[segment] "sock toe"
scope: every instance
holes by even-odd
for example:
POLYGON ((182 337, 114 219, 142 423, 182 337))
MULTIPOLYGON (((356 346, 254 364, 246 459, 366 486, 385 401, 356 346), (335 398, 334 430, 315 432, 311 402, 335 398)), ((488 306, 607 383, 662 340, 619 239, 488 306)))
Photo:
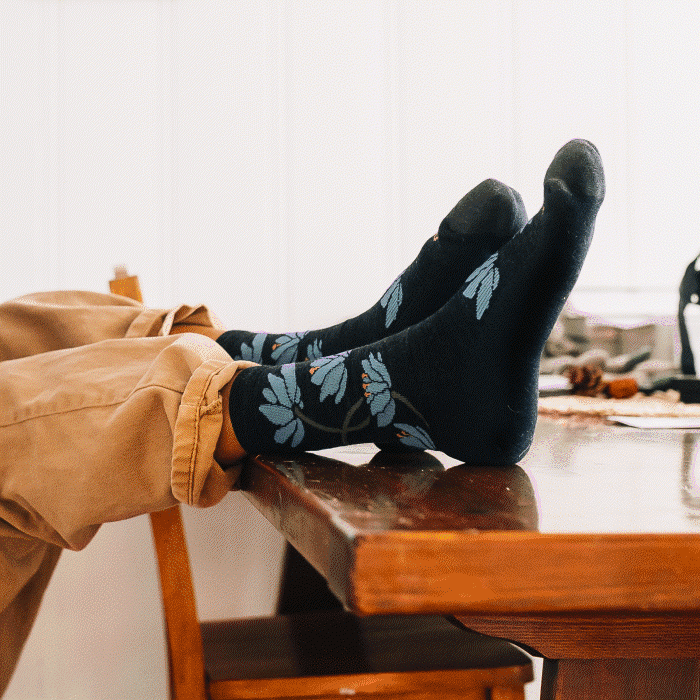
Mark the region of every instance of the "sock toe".
POLYGON ((519 194, 504 184, 494 179, 488 179, 479 184, 462 198, 453 208, 440 225, 438 235, 444 244, 454 243, 462 245, 465 239, 476 234, 489 235, 503 243, 510 239, 524 227, 527 222, 527 217, 522 199, 519 194), (488 230, 474 230, 474 221, 487 221, 491 224, 488 230))
POLYGON ((605 194, 605 182, 601 158, 597 148, 591 143, 585 140, 580 139, 571 141, 562 147, 555 156, 545 175, 545 199, 556 200, 562 197, 567 198, 572 196, 579 200, 598 203, 602 202, 605 194))

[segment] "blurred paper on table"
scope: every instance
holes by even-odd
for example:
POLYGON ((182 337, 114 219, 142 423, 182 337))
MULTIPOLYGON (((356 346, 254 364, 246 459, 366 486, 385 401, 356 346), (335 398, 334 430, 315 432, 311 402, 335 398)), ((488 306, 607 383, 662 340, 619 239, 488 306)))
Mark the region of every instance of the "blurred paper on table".
POLYGON ((700 428, 700 417, 640 416, 618 416, 613 415, 607 416, 608 420, 622 424, 631 427, 646 429, 689 429, 700 428))

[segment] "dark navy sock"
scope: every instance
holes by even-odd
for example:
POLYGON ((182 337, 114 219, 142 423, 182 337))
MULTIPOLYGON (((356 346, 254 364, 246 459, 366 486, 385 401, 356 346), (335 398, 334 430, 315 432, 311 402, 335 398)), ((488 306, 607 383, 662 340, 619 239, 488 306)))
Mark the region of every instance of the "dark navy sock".
POLYGON ((428 317, 450 299, 471 269, 482 263, 526 224, 526 214, 519 195, 501 183, 488 179, 466 194, 442 222, 437 233, 425 243, 416 259, 392 284, 378 302, 368 310, 356 317, 331 327, 314 331, 277 333, 256 333, 238 330, 226 331, 217 341, 235 359, 245 359, 264 364, 279 365, 300 360, 311 360, 371 343, 402 330, 428 317), (508 203, 506 220, 501 209, 501 200, 508 203))
MULTIPOLYGON (((581 269, 593 232, 595 218, 604 196, 604 176, 598 151, 587 141, 572 141, 557 153, 544 178, 544 206, 520 233, 472 270, 457 293, 431 317, 397 334, 370 345, 312 361, 275 367, 261 366, 243 370, 233 383, 230 395, 230 413, 235 435, 248 453, 287 450, 316 450, 356 442, 394 443, 410 448, 437 449, 471 464, 505 465, 517 461, 529 450, 536 422, 539 360, 545 342, 581 269)), ((512 206, 510 214, 503 207, 504 218, 516 216, 512 206)))

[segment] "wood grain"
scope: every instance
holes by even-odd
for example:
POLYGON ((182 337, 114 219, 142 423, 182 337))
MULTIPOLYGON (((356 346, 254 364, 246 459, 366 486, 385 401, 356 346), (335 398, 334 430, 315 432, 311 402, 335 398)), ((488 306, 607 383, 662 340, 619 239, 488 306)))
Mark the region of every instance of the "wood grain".
POLYGON ((620 700, 692 700, 698 697, 699 687, 699 666, 696 660, 615 659, 611 660, 568 660, 544 663, 541 700, 598 700, 605 698, 620 700))
POLYGON ((201 629, 197 619, 196 604, 179 505, 166 510, 150 514, 150 519, 157 556, 165 618, 169 665, 170 696, 177 699, 206 700, 206 691, 201 629))
POLYGON ((143 303, 143 298, 138 277, 136 276, 125 276, 121 277, 117 277, 109 281, 110 293, 120 295, 134 300, 143 303))
POLYGON ((469 629, 518 643, 551 659, 598 659, 661 658, 692 659, 700 658, 700 615, 626 616, 611 613, 582 616, 531 616, 475 617, 461 616, 457 618, 458 622, 469 629))
POLYGON ((662 612, 699 611, 698 584, 700 573, 700 539, 689 535, 556 535, 514 532, 467 533, 394 532, 358 535, 354 541, 354 560, 344 592, 346 605, 364 615, 383 612, 404 613, 476 612, 516 615, 528 613, 625 611, 637 613, 656 611, 662 612))

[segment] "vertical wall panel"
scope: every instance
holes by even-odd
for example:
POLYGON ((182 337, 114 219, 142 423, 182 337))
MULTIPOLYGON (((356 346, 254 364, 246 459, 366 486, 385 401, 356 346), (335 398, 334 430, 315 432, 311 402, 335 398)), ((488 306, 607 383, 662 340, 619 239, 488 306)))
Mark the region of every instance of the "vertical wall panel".
POLYGON ((159 2, 107 0, 97 3, 87 0, 63 0, 60 4, 60 77, 59 81, 60 179, 61 285, 65 287, 103 289, 114 263, 127 262, 143 277, 147 296, 160 298, 151 281, 152 270, 158 271, 162 257, 160 228, 161 174, 162 85, 160 53, 161 9, 159 2))
MULTIPOLYGON (((159 268, 163 260, 162 234, 162 63, 164 3, 159 1, 72 2, 68 0, 24 0, 0 5, 2 69, 0 74, 2 151, 0 188, 4 270, 1 283, 3 298, 40 289, 73 287, 105 291, 113 263, 125 262, 140 273, 147 298, 158 304, 162 299, 159 268)), ((105 527, 86 551, 62 556, 6 698, 14 700, 104 697, 104 688, 122 698, 161 697, 167 691, 162 626, 155 565, 146 518, 105 527)))
POLYGON ((700 84, 697 67, 700 63, 700 6, 695 1, 659 4, 638 1, 629 2, 630 48, 630 170, 632 183, 630 197, 630 230, 631 242, 627 262, 634 285, 639 288, 676 290, 686 266, 700 251, 700 211, 697 204, 700 187, 700 84))
POLYGON ((398 214, 403 232, 404 262, 408 263, 424 241, 436 231, 441 220, 464 194, 486 178, 495 178, 517 187, 513 179, 513 146, 512 17, 510 1, 502 0, 486 3, 448 1, 435 3, 407 0, 400 5, 399 57, 401 108, 399 119, 401 158, 401 205, 398 214))
POLYGON ((121 522, 106 524, 83 552, 63 552, 44 598, 38 616, 10 685, 2 700, 101 700, 106 697, 127 700, 159 699, 167 697, 167 673, 160 597, 149 522, 145 516, 121 522))
POLYGON ((290 239, 287 260, 290 283, 289 314, 293 327, 299 330, 337 321, 372 305, 400 270, 387 270, 386 259, 389 232, 385 204, 388 172, 387 123, 386 7, 372 0, 327 3, 321 0, 288 3, 287 21, 289 81, 287 88, 290 161, 288 190, 290 239))
POLYGON ((571 138, 585 138, 593 142, 601 151, 606 171, 607 189, 606 200, 597 220, 594 241, 579 282, 580 286, 622 286, 631 284, 629 269, 625 264, 629 251, 627 235, 627 203, 625 45, 626 38, 624 4, 597 0, 581 3, 540 2, 533 3, 516 0, 515 38, 517 162, 516 177, 530 215, 534 214, 542 204, 542 186, 544 174, 556 151, 571 138))
POLYGON ((270 615, 274 613, 278 596, 284 540, 268 521, 239 493, 232 493, 214 508, 204 509, 184 508, 183 513, 189 546, 200 619, 209 620, 270 615))
POLYGON ((284 280, 279 278, 277 254, 280 228, 280 150, 278 93, 279 67, 277 2, 244 2, 183 0, 175 4, 175 48, 174 123, 175 207, 174 230, 178 252, 176 296, 180 300, 200 300, 209 303, 229 326, 259 328, 278 323, 279 298, 284 280))
POLYGON ((51 166, 49 147, 49 126, 52 103, 52 78, 55 63, 51 63, 53 44, 51 19, 55 6, 51 3, 29 3, 25 0, 9 0, 2 5, 2 34, 0 38, 0 183, 0 220, 2 241, 0 245, 5 273, 0 276, 0 292, 4 299, 58 283, 53 275, 52 252, 54 248, 49 225, 51 203, 47 196, 51 166))

